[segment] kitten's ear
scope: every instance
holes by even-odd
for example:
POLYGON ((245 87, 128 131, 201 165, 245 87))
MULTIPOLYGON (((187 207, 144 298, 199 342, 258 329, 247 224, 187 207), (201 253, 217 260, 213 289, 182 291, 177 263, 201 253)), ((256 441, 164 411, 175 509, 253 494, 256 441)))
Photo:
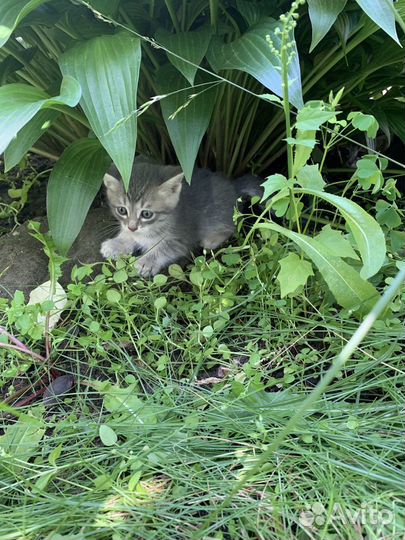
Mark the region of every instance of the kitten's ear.
POLYGON ((167 206, 167 207, 174 208, 178 203, 183 183, 184 174, 183 172, 166 181, 160 186, 159 190, 159 194, 164 200, 167 206))
POLYGON ((104 181, 104 184, 109 191, 116 192, 121 190, 121 183, 118 179, 113 176, 109 174, 105 174, 103 181, 104 181))

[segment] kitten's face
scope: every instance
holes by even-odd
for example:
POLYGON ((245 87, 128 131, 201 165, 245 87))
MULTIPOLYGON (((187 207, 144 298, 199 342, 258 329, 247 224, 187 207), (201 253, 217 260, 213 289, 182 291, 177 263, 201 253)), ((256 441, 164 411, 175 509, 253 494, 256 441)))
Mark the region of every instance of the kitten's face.
POLYGON ((160 184, 148 186, 143 184, 137 186, 136 178, 132 179, 130 188, 126 194, 121 181, 108 174, 104 178, 104 183, 107 189, 107 197, 113 214, 120 222, 122 230, 132 235, 142 245, 146 239, 157 238, 163 234, 168 217, 177 205, 179 200, 184 175, 181 173, 160 184))

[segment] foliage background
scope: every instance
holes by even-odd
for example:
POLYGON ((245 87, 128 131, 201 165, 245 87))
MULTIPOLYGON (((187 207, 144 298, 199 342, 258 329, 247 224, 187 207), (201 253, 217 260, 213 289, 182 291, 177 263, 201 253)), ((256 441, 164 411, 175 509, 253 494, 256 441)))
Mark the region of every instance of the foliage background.
MULTIPOLYGON (((341 307, 309 261, 297 240, 299 234, 340 251, 338 264, 358 280, 368 262, 368 279, 348 284, 356 290, 386 292, 404 261, 403 200, 395 185, 403 173, 403 51, 397 43, 396 24, 403 42, 404 1, 311 1, 302 7, 295 32, 302 82, 290 80, 304 100, 324 99, 313 109, 333 119, 328 95, 346 87, 338 105, 344 119, 361 110, 325 155, 335 124, 317 124, 318 145, 311 154, 310 196, 287 175, 284 112, 273 96, 279 81, 274 73, 264 88, 260 67, 247 60, 240 69, 219 67, 222 48, 209 52, 218 38, 224 45, 254 31, 263 15, 276 18, 291 7, 290 1, 118 1, 2 0, 0 11, 3 27, 1 55, 0 132, 7 166, 16 165, 29 148, 53 158, 63 155, 54 168, 49 186, 49 217, 67 229, 66 246, 73 239, 110 161, 94 133, 119 157, 128 172, 134 149, 134 125, 138 133, 137 150, 168 162, 183 158, 237 175, 249 170, 270 176, 265 187, 271 202, 285 189, 303 220, 284 210, 283 228, 267 219, 238 240, 238 246, 197 258, 184 272, 178 266, 148 282, 136 278, 133 261, 74 268, 66 293, 67 310, 51 333, 38 321, 55 308, 52 299, 28 306, 21 293, 0 302, 0 383, 3 394, 0 443, 0 534, 1 538, 131 540, 135 534, 142 538, 353 540, 403 537, 404 531, 403 480, 404 288, 398 287, 385 315, 339 365, 335 359, 358 328, 351 307, 341 307), (361 229, 386 238, 364 255, 346 229, 341 214, 322 200, 336 195, 352 217, 363 206, 361 229), (193 61, 214 74, 197 73, 193 84, 191 67, 171 58, 165 49, 195 55, 208 34, 207 52, 193 61), (334 376, 320 398, 309 403, 314 387, 333 370, 334 376), (50 405, 42 397, 58 384, 64 400, 50 405), (107 64, 112 92, 102 92, 99 77, 107 64), (298 275, 292 291, 286 278, 300 265, 309 281, 298 275), (148 39, 141 39, 108 21, 109 17, 148 39), (367 113, 375 115, 381 128, 375 141, 371 136, 375 122, 367 113), (117 110, 108 106, 120 94, 117 110), (290 426, 298 410, 304 413, 290 426), (168 117, 189 101, 172 119, 168 117), (128 137, 119 137, 130 126, 128 137), (177 36, 191 31, 191 38, 177 36)), ((34 232, 50 258, 51 280, 57 280, 62 262, 49 238, 34 232)), ((254 36, 252 48, 265 50, 264 72, 278 63, 267 42, 254 36)), ((274 21, 265 20, 276 43, 274 21)), ((307 122, 311 110, 305 107, 301 122, 307 122)), ((336 263, 336 252, 324 259, 336 263)))

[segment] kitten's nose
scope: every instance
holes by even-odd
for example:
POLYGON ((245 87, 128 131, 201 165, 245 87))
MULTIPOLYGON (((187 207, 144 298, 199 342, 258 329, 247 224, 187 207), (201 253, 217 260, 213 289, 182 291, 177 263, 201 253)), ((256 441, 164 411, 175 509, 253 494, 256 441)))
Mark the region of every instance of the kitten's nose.
POLYGON ((128 229, 132 232, 136 231, 137 229, 137 227, 135 223, 131 223, 131 221, 128 225, 128 229))

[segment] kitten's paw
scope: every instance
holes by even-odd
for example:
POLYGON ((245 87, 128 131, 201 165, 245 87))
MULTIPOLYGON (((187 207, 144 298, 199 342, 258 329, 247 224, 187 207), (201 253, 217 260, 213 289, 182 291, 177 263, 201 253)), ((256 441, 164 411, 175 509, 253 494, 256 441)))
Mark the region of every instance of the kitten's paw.
POLYGON ((100 251, 102 255, 105 259, 110 258, 117 259, 120 255, 124 255, 125 254, 122 249, 122 245, 113 238, 105 241, 101 244, 101 248, 100 251))
POLYGON ((154 276, 155 275, 159 272, 159 268, 158 268, 151 262, 146 261, 142 261, 142 259, 141 259, 136 262, 136 267, 140 276, 145 278, 154 276))

